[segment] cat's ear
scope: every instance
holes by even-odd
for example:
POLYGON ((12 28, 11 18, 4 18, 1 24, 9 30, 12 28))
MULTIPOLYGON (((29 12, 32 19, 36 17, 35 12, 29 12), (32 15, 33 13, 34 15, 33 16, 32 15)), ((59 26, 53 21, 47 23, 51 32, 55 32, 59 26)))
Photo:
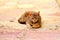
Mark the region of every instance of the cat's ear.
POLYGON ((39 12, 38 10, 37 15, 40 16, 40 11, 39 12))
POLYGON ((30 11, 29 15, 31 16, 32 14, 30 11))

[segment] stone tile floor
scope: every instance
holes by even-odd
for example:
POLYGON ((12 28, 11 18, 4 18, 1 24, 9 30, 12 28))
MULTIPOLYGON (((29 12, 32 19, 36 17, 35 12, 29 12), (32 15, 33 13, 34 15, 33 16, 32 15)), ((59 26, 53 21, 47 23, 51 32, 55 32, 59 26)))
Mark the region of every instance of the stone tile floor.
POLYGON ((22 1, 18 0, 0 0, 0 40, 60 40, 60 9, 58 5, 55 0, 32 0, 34 1, 30 0, 29 1, 27 0, 20 0, 22 1), (18 17, 24 12, 28 10, 41 11, 41 13, 40 13, 42 17, 42 25, 43 23, 42 28, 38 29, 28 29, 28 31, 26 25, 19 24, 17 21, 18 17), (15 22, 10 22, 11 20, 15 22), (23 5, 23 6, 22 7, 22 5, 23 5))

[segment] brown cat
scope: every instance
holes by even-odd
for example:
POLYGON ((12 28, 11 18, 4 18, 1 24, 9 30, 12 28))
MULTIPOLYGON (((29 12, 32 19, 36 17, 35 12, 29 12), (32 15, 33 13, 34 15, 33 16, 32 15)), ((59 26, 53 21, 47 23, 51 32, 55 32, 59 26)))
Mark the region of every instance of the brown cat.
POLYGON ((33 28, 40 28, 41 26, 41 19, 40 12, 28 11, 29 12, 25 12, 18 20, 19 23, 22 24, 28 24, 33 28))

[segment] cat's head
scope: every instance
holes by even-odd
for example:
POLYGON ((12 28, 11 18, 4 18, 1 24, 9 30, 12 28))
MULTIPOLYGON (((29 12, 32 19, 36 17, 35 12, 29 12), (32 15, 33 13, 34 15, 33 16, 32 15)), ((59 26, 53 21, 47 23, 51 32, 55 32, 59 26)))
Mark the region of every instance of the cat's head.
POLYGON ((31 18, 29 18, 31 22, 35 23, 38 22, 38 21, 40 17, 40 11, 38 12, 31 12, 29 13, 30 17, 31 18))

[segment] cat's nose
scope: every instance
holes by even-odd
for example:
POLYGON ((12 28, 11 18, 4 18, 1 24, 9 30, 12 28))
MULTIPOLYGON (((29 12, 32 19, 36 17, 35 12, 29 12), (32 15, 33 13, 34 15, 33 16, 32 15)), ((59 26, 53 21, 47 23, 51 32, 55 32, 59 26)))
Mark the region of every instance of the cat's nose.
POLYGON ((32 21, 35 22, 35 20, 32 21))

